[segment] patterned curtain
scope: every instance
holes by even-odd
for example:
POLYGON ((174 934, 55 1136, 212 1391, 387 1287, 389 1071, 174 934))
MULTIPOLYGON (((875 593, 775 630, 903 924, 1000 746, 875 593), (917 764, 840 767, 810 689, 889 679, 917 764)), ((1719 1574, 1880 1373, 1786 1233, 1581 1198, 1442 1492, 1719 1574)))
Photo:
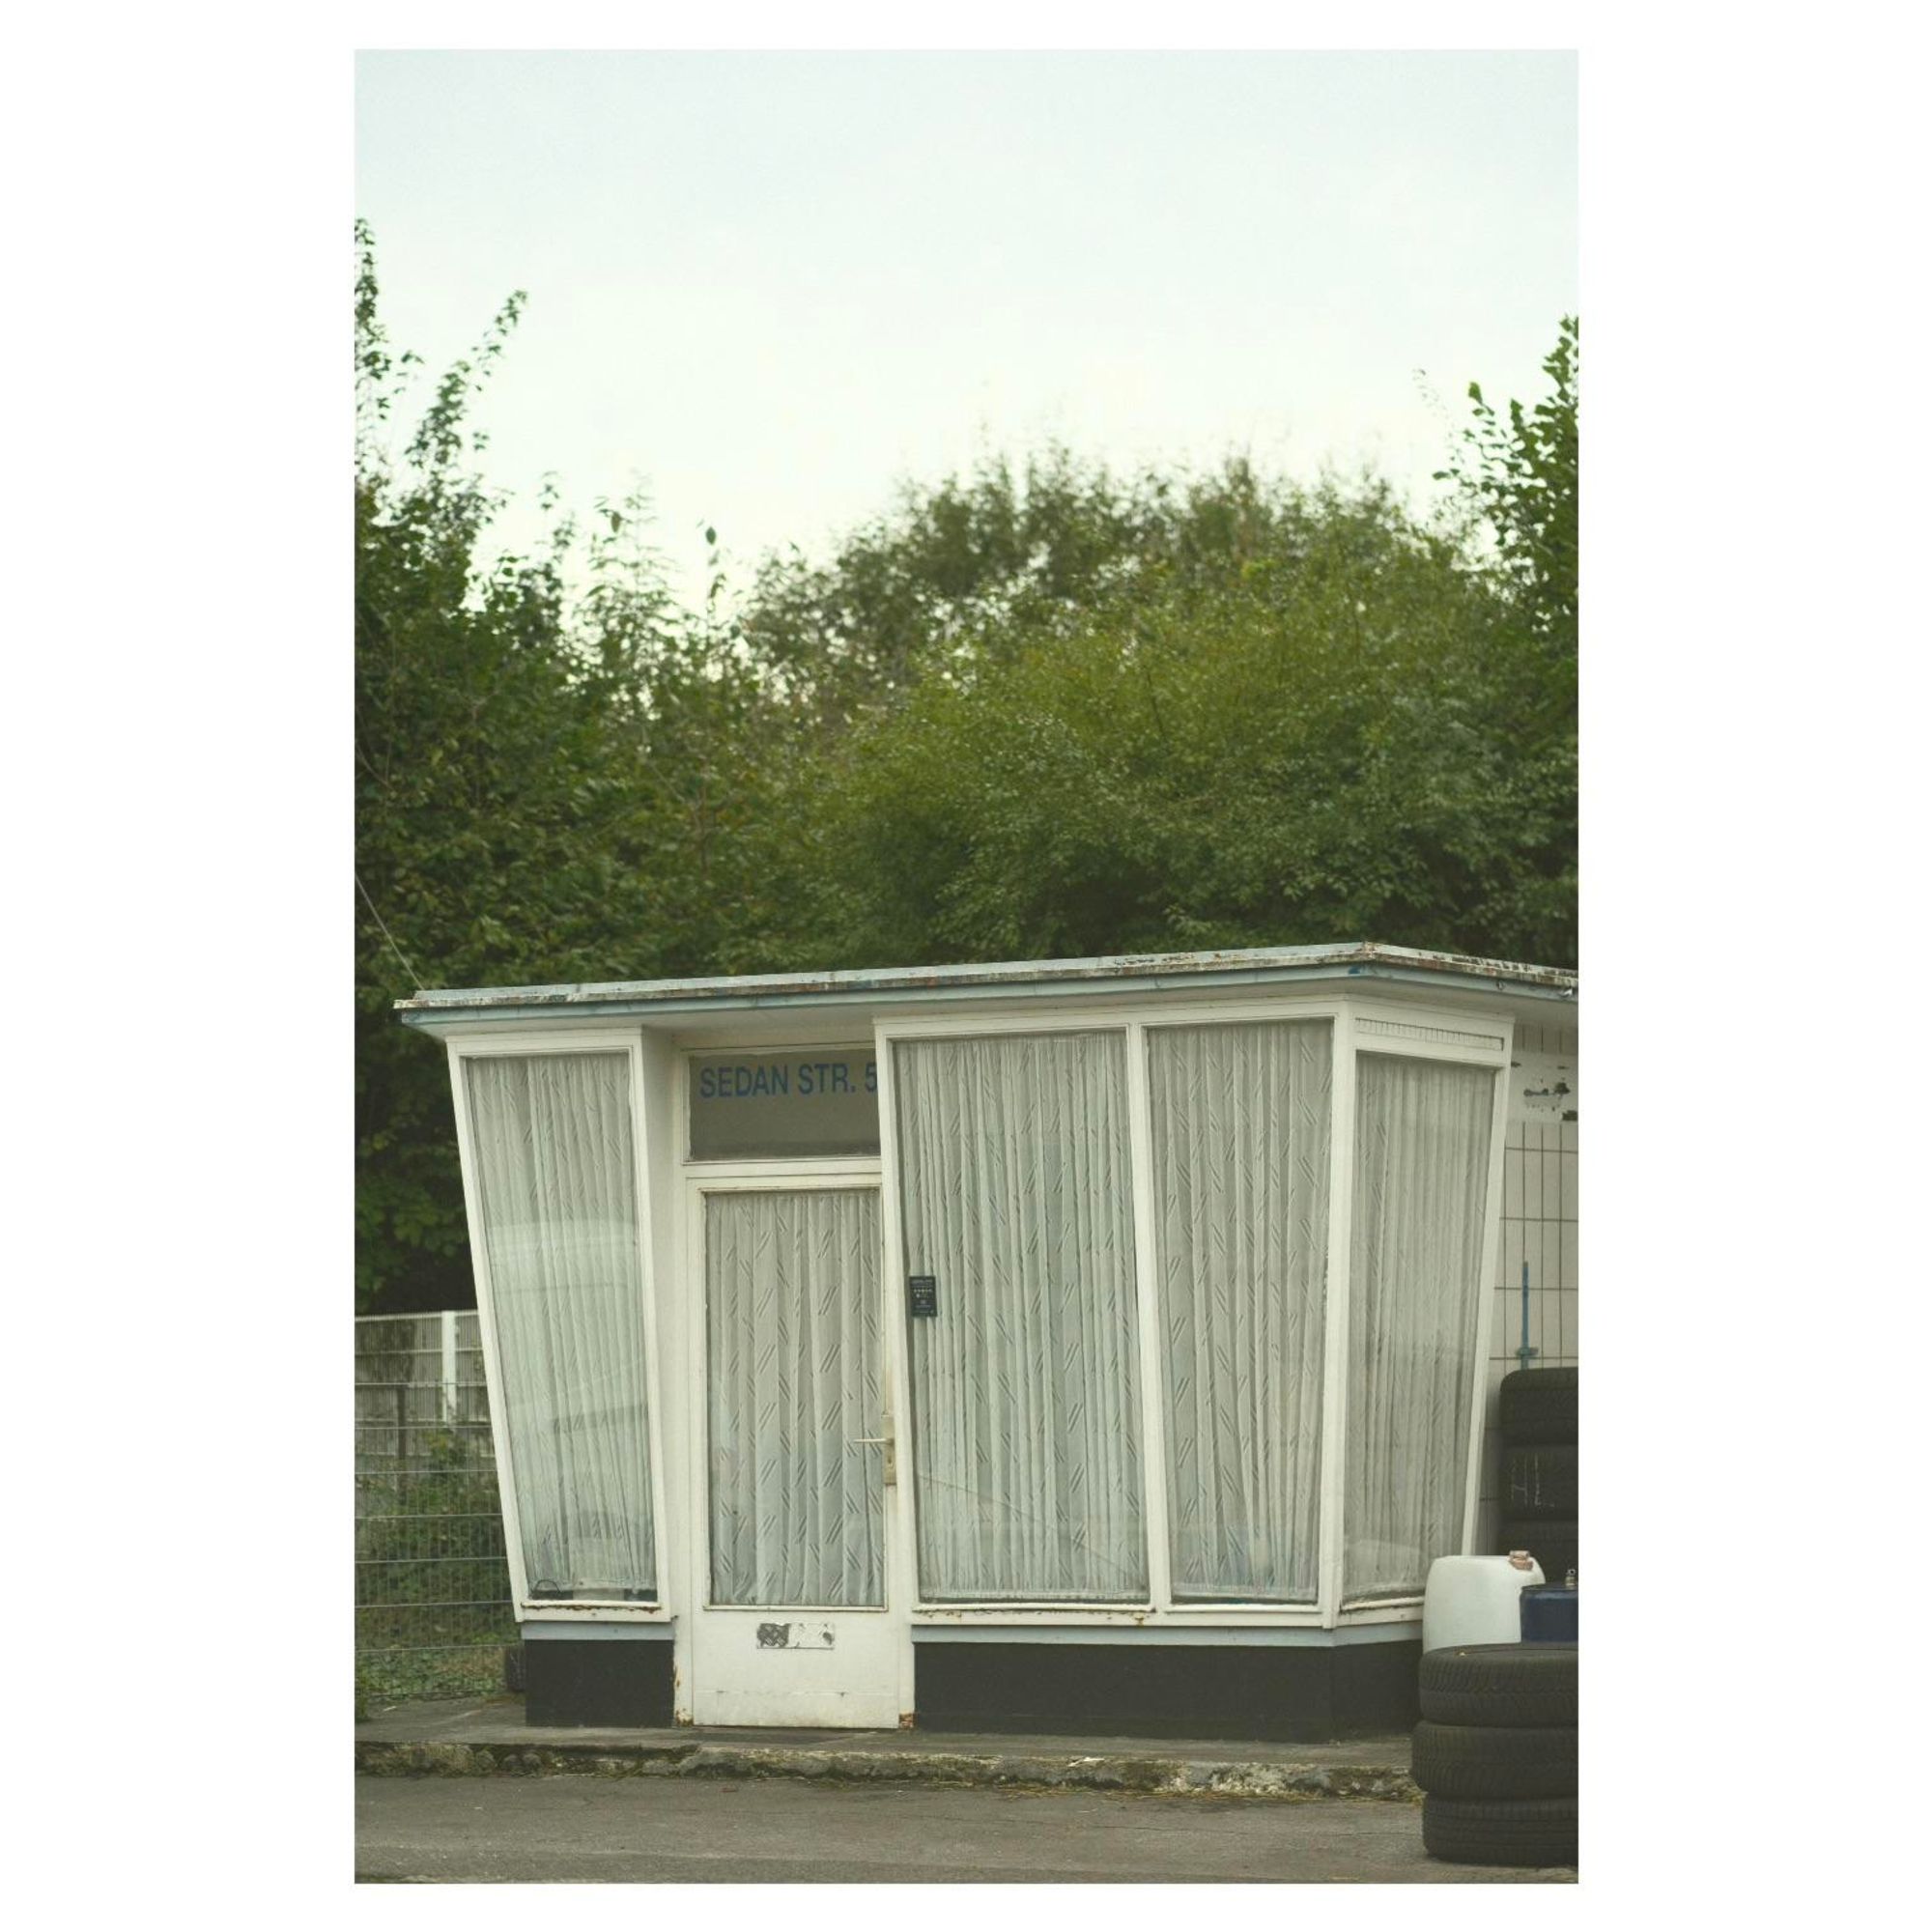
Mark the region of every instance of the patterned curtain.
POLYGON ((1345 1523, 1345 1601, 1421 1593, 1431 1561, 1461 1548, 1477 1334, 1489 1155, 1496 1075, 1492 1069, 1364 1053, 1357 1061, 1356 1173, 1352 1233, 1345 1523))
POLYGON ((781 1607, 883 1605, 883 1451, 863 1441, 881 1435, 878 1193, 869 1189, 717 1192, 705 1197, 705 1232, 712 1603, 781 1607))
POLYGON ((928 1601, 1144 1602, 1149 1588, 1141 1474, 1131 1191, 1122 1036, 1085 1034, 901 1042, 894 1057, 906 1272, 937 1277, 937 1316, 910 1320, 921 1594, 928 1601))
POLYGON ((1149 1032, 1151 1118, 1166 1415, 1172 1584, 1177 1600, 1313 1603, 1318 1595, 1321 1443, 1330 1156, 1331 1027, 1323 1021, 1152 1029, 1149 1032))
POLYGON ((646 1385, 628 1058, 620 1053, 476 1057, 465 1061, 481 1222, 501 1359, 504 1409, 527 1581, 532 1597, 653 1600, 656 1592, 646 1424, 646 1385))

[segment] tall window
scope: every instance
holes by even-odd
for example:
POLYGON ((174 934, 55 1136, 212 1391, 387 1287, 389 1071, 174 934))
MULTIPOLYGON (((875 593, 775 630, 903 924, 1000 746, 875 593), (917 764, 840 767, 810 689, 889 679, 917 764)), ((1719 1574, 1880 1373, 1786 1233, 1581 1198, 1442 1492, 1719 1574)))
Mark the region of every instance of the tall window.
POLYGON ((630 1073, 623 1052, 469 1057, 465 1065, 481 1228, 501 1363, 501 1390, 527 1586, 532 1599, 653 1601, 656 1594, 630 1073))
POLYGON ((1474 1378, 1492 1110, 1498 1074, 1490 1068, 1365 1053, 1358 1059, 1349 1361, 1344 1602, 1421 1593, 1431 1561, 1461 1548, 1474 1378))
POLYGON ((926 1601, 1145 1602, 1149 1585, 1141 1470, 1132 1203, 1123 1039, 1120 1034, 1030 1035, 902 1042, 894 1056, 906 1272, 934 1278, 933 1314, 910 1318, 919 1575, 926 1601))
POLYGON ((1321 1406, 1329 1187, 1331 1026, 1325 1021, 1151 1029, 1147 1035, 1173 1592, 1176 1600, 1314 1603, 1318 1594, 1321 1406))

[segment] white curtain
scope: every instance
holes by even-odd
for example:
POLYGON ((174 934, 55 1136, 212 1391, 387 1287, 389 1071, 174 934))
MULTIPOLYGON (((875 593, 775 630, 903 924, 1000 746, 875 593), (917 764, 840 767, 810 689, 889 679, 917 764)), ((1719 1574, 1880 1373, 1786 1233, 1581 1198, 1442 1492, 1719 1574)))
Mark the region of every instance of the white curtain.
POLYGON ((1331 1028, 1326 1021, 1151 1029, 1150 1099, 1166 1415, 1172 1584, 1177 1600, 1313 1603, 1318 1595, 1321 1404, 1330 1158, 1331 1028))
POLYGON ((706 1197, 705 1234, 712 1597, 714 1604, 796 1607, 883 1605, 883 1464, 881 1449, 862 1440, 883 1436, 878 1302, 879 1229, 875 1189, 718 1192, 706 1197))
POLYGON ((1356 1169, 1351 1251, 1345 1522, 1345 1601, 1421 1593, 1431 1561, 1461 1548, 1474 1377, 1489 1157, 1496 1075, 1492 1069, 1364 1053, 1357 1061, 1356 1169))
POLYGON ((465 1062, 481 1220, 502 1371, 502 1394, 527 1581, 533 1597, 653 1600, 656 1590, 646 1423, 646 1381, 628 1058, 620 1053, 475 1057, 465 1062))
POLYGON ((937 1316, 910 1320, 920 1582, 925 1600, 1145 1601, 1148 1585, 1139 1422, 1131 1190, 1123 1037, 1111 1034, 982 1037, 900 1043, 894 1059, 906 1272, 936 1277, 937 1316))

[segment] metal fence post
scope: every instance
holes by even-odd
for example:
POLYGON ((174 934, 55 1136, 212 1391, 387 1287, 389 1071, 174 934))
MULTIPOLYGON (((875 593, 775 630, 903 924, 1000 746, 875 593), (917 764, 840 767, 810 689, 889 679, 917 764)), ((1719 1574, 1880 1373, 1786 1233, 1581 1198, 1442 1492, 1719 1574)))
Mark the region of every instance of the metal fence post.
POLYGON ((457 1385, 456 1312, 452 1310, 440 1311, 441 1373, 441 1418, 446 1427, 459 1419, 459 1401, 457 1385))

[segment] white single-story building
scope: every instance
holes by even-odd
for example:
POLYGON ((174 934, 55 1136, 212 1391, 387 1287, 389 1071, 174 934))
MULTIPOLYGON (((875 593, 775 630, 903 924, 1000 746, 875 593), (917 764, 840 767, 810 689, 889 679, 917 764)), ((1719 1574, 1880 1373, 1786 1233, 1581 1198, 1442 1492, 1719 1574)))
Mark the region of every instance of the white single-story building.
POLYGON ((1359 945, 678 981, 422 992, 398 1010, 448 1047, 507 1537, 532 1722, 1047 1728, 1302 1738, 1394 1726, 1412 1717, 1421 1591, 1434 1557, 1492 1547, 1494 1388, 1526 1338, 1540 1365, 1576 1361, 1576 975, 1555 969, 1359 945))

